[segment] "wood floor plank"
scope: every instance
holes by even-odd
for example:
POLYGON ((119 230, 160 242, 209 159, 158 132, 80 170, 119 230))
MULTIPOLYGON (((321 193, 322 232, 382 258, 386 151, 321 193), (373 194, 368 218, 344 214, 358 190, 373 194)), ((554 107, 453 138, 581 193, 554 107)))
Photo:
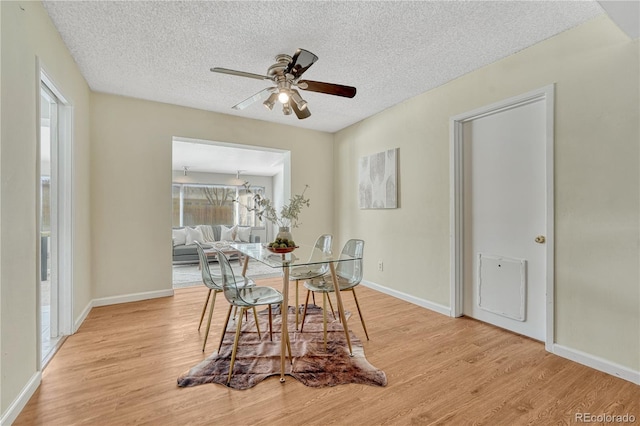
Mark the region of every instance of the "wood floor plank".
MULTIPOLYGON (((184 388, 177 388, 177 377, 216 350, 227 306, 223 297, 217 297, 206 354, 201 351, 205 327, 198 332, 197 327, 206 292, 204 287, 178 289, 173 297, 94 308, 76 334, 68 338, 43 373, 42 383, 16 421, 14 425, 118 425, 127 424, 180 425, 184 424, 267 425, 277 423, 313 425, 348 424, 358 425, 461 424, 511 425, 528 424, 572 424, 577 413, 622 415, 628 413, 640 421, 640 387, 546 352, 543 344, 468 318, 453 319, 360 286, 358 295, 371 340, 366 341, 352 296, 347 293, 344 298, 345 309, 351 312, 350 329, 362 340, 367 360, 387 373, 388 385, 384 388, 361 385, 343 385, 330 388, 308 388, 289 376, 283 386, 275 375, 249 390, 240 391, 213 384, 184 388)), ((279 289, 282 283, 276 278, 259 282, 279 289)))

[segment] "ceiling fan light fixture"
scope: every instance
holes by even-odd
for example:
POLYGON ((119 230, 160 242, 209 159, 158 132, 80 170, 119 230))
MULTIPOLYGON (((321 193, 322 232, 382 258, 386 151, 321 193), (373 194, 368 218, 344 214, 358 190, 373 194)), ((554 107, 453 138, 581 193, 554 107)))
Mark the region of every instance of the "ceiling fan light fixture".
POLYGON ((263 104, 267 109, 272 110, 278 98, 278 96, 276 93, 272 93, 268 98, 263 104))
POLYGON ((310 117, 311 113, 306 101, 301 96, 297 89, 347 98, 354 98, 357 88, 338 84, 307 80, 301 80, 302 75, 319 59, 316 55, 304 49, 297 49, 293 56, 282 54, 276 55, 276 63, 268 68, 266 75, 252 73, 217 67, 211 68, 212 72, 225 74, 254 79, 271 81, 274 85, 266 88, 235 105, 231 108, 238 110, 242 110, 253 104, 261 101, 268 110, 272 110, 276 102, 282 103, 284 116, 294 114, 301 120, 310 117))
POLYGON ((285 91, 281 91, 278 96, 278 100, 283 104, 287 104, 289 100, 289 96, 285 91))
POLYGON ((291 96, 291 97, 296 104, 299 109, 303 110, 307 108, 307 102, 296 92, 298 91, 294 91, 291 96))
POLYGON ((240 179, 240 174, 242 170, 237 170, 236 177, 235 179, 232 179, 232 184, 236 186, 243 186, 245 182, 243 179, 240 179))

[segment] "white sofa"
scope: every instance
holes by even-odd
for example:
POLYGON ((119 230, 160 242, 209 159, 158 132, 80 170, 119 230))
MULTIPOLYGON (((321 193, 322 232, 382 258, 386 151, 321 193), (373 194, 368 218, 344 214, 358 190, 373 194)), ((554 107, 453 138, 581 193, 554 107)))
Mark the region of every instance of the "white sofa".
POLYGON ((173 263, 197 263, 199 260, 195 243, 197 241, 202 244, 204 248, 212 248, 211 242, 224 241, 239 243, 252 243, 251 227, 244 227, 221 225, 197 225, 199 226, 176 227, 172 229, 173 252, 173 263))

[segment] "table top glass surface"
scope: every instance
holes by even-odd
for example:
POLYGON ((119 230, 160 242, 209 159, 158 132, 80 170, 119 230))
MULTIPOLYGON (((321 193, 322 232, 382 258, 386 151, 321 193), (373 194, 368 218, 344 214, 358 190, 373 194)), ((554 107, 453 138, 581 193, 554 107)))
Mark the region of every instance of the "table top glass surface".
POLYGON ((281 254, 273 253, 264 245, 260 243, 242 244, 230 244, 231 247, 244 254, 274 268, 282 268, 288 266, 295 266, 312 265, 356 260, 357 258, 339 253, 334 253, 328 254, 319 249, 314 246, 305 245, 301 245, 293 251, 289 253, 281 254))

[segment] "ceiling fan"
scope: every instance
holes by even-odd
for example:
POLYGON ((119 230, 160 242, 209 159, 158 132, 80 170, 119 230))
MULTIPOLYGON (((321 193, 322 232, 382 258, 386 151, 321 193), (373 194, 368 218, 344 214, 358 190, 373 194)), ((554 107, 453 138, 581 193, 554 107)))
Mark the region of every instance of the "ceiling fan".
POLYGON ((266 75, 262 75, 216 67, 210 70, 214 72, 262 80, 270 80, 276 85, 264 89, 234 106, 233 109, 243 110, 255 102, 262 101, 264 106, 272 110, 277 100, 283 104, 283 113, 288 116, 293 111, 299 119, 305 119, 311 115, 307 103, 301 96, 296 88, 309 91, 350 98, 354 97, 356 93, 356 88, 350 86, 300 79, 302 75, 318 58, 315 54, 303 49, 297 49, 293 57, 285 54, 280 54, 275 57, 276 63, 269 67, 266 75))

